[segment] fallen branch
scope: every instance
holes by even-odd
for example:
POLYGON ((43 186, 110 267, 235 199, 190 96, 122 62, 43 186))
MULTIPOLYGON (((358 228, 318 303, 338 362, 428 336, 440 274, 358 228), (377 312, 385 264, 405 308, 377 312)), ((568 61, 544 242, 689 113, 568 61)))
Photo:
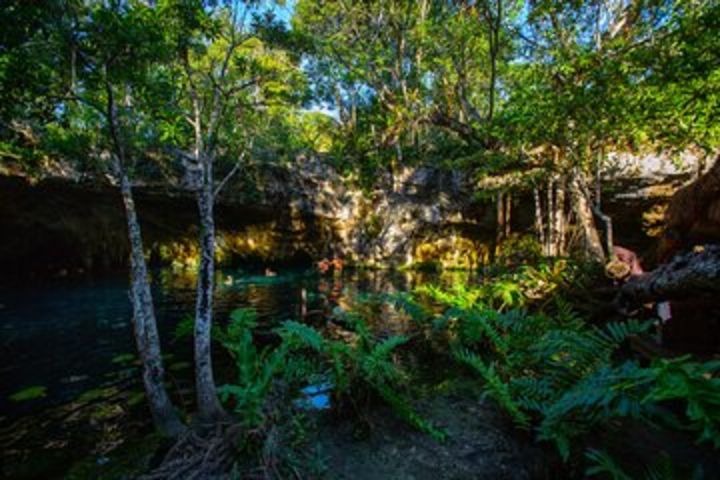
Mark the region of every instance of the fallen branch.
POLYGON ((674 257, 672 261, 648 273, 634 277, 621 287, 618 300, 620 306, 637 305, 658 300, 671 300, 716 297, 720 291, 720 245, 709 245, 674 257))

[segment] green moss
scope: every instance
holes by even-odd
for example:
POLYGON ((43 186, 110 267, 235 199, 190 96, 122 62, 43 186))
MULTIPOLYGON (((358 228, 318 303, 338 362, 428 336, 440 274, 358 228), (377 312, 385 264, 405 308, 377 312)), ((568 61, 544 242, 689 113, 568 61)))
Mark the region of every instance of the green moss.
POLYGON ((47 387, 38 385, 22 389, 9 396, 9 399, 14 402, 22 402, 45 397, 47 394, 47 387))

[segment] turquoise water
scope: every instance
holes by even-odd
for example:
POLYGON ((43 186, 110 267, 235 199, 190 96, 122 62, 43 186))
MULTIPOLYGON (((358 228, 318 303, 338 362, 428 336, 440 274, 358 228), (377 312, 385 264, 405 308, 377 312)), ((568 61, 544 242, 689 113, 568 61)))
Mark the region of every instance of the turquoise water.
MULTIPOLYGON (((137 371, 128 368, 128 360, 134 352, 126 276, 118 275, 94 279, 60 279, 48 283, 0 287, 0 335, 2 347, 0 362, 0 407, 2 423, 68 402, 84 392, 125 376, 137 382, 137 371), (30 387, 43 387, 44 397, 14 402, 11 396, 30 387)), ((226 321, 231 310, 240 307, 252 307, 258 312, 259 330, 266 330, 286 319, 320 322, 336 306, 346 306, 360 293, 405 291, 425 282, 453 283, 462 273, 440 278, 437 274, 428 274, 373 271, 344 272, 340 275, 320 275, 314 270, 279 270, 276 276, 265 276, 260 272, 226 270, 218 273, 215 316, 218 323, 226 321)), ((169 270, 153 271, 152 284, 164 355, 169 355, 168 363, 191 360, 190 341, 174 341, 172 333, 176 325, 194 311, 195 287, 193 275, 169 270)))

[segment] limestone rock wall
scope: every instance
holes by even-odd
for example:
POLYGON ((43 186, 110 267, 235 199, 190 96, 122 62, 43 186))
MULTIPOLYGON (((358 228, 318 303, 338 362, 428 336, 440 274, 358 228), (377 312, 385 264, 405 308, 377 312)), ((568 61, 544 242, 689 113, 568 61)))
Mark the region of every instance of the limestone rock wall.
MULTIPOLYGON (((395 191, 380 188, 367 192, 352 187, 351 179, 341 177, 331 166, 317 159, 301 159, 290 168, 265 168, 258 182, 260 189, 250 198, 235 185, 229 185, 216 210, 218 231, 218 262, 228 264, 255 262, 263 264, 308 263, 325 257, 340 256, 350 263, 379 266, 435 263, 447 267, 475 267, 482 261, 483 237, 492 238, 492 214, 472 199, 472 193, 459 175, 431 168, 406 169, 397 176, 395 191)), ((113 186, 67 179, 48 179, 32 184, 22 177, 0 177, 0 225, 4 238, 0 245, 0 263, 4 277, 27 271, 43 274, 62 275, 125 267, 128 251, 122 205, 117 191, 113 186)), ((135 191, 148 256, 153 264, 167 264, 182 268, 194 268, 197 260, 197 213, 192 193, 178 188, 138 186, 135 191)))
POLYGON ((272 192, 271 197, 284 199, 280 202, 288 205, 294 228, 302 231, 308 218, 320 226, 325 233, 310 249, 313 256, 340 256, 354 263, 372 266, 423 264, 433 262, 444 267, 473 268, 483 261, 483 252, 487 251, 486 243, 493 237, 492 212, 485 205, 473 200, 473 192, 469 183, 457 173, 430 167, 407 168, 398 173, 390 186, 364 192, 352 186, 352 179, 343 178, 330 166, 317 159, 300 159, 292 177, 269 174, 265 181, 267 192, 272 192))
MULTIPOLYGON (((476 268, 488 261, 495 234, 495 202, 477 200, 478 186, 458 172, 425 166, 403 169, 391 179, 379 178, 374 189, 362 191, 350 177, 343 177, 325 160, 304 157, 286 166, 265 166, 253 172, 243 172, 226 187, 216 210, 218 233, 217 261, 228 265, 255 262, 262 264, 309 263, 327 257, 340 256, 348 262, 368 266, 440 266, 446 268, 476 268)), ((0 230, 4 234, 0 246, 0 277, 26 271, 57 274, 125 267, 128 251, 124 218, 118 189, 95 181, 84 183, 69 177, 50 179, 33 184, 21 177, 0 177, 0 230)), ((197 211, 192 193, 177 186, 147 184, 135 188, 147 253, 153 263, 194 269, 197 259, 197 211)), ((639 183, 637 172, 628 174, 634 164, 626 159, 606 174, 605 210, 615 219, 617 242, 641 250, 652 240, 651 215, 662 221, 662 207, 672 193, 689 175, 685 172, 673 172, 639 183)), ((533 205, 529 195, 513 194, 513 232, 532 231, 533 205)))

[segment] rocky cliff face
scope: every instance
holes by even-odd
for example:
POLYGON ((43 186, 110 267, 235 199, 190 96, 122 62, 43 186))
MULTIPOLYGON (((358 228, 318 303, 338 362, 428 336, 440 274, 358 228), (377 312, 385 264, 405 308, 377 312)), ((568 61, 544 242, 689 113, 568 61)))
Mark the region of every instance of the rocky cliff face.
MULTIPOLYGON (((217 207, 218 259, 221 264, 256 262, 262 264, 306 263, 326 257, 339 256, 351 263, 373 266, 419 266, 431 264, 448 268, 475 268, 488 260, 495 233, 494 201, 477 201, 477 186, 459 173, 431 167, 405 168, 392 180, 378 179, 377 188, 367 192, 353 186, 352 179, 342 177, 332 166, 316 158, 300 158, 290 166, 267 167, 253 173, 252 181, 239 177, 225 189, 217 207), (252 192, 242 186, 252 184, 252 192)), ((0 177, 0 229, 4 234, 0 246, 0 271, 6 276, 25 271, 59 274, 123 267, 127 260, 126 229, 118 191, 114 187, 63 179, 51 179, 32 184, 22 177, 0 177)), ((180 268, 193 268, 197 259, 197 210, 192 193, 179 187, 138 186, 135 193, 149 257, 156 264, 170 264, 180 268)), ((607 172, 605 207, 615 219, 617 242, 643 251, 653 233, 647 216, 666 202, 670 195, 690 174, 675 171, 639 182, 638 172, 627 172, 641 160, 631 160, 629 165, 607 172), (634 185, 632 192, 622 185, 634 185)), ((513 210, 513 231, 531 231, 533 220, 533 200, 516 193, 513 210)), ((655 216, 662 220, 662 208, 655 216)))
MULTIPOLYGON (((339 256, 352 263, 378 266, 415 264, 433 262, 448 267, 473 267, 483 260, 483 238, 492 238, 492 214, 472 199, 472 192, 467 182, 456 174, 431 168, 407 169, 397 177, 395 191, 379 189, 366 193, 354 188, 330 166, 317 159, 301 159, 291 168, 267 168, 260 174, 259 190, 250 195, 240 189, 241 182, 228 186, 218 205, 218 259, 221 263, 256 262, 267 264, 298 262, 308 263, 324 257, 339 256)), ((0 177, 0 225, 5 234, 0 246, 0 258, 4 273, 27 271, 62 275, 124 266, 128 253, 122 206, 116 188, 64 179, 51 179, 32 184, 22 177, 0 177)), ((152 262, 180 267, 194 267, 197 257, 196 206, 191 192, 178 188, 144 187, 135 189, 147 250, 152 262)))
POLYGON ((456 173, 428 167, 403 170, 394 180, 395 188, 381 189, 366 192, 350 187, 347 179, 342 179, 333 168, 316 159, 302 159, 291 177, 270 174, 265 180, 267 197, 283 199, 278 203, 289 206, 291 224, 298 230, 307 229, 306 220, 322 226, 323 234, 309 245, 307 250, 313 257, 337 255, 355 263, 377 266, 392 264, 401 265, 435 262, 445 267, 472 268, 482 261, 483 244, 492 237, 491 213, 479 203, 472 200, 473 192, 468 181, 456 173))

